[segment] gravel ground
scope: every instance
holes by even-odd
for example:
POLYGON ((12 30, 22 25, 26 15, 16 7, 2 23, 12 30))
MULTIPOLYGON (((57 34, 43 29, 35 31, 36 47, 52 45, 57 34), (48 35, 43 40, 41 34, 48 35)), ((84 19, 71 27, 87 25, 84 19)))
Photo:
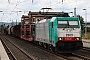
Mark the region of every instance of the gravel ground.
POLYGON ((66 60, 62 58, 54 55, 54 54, 49 53, 43 50, 31 45, 30 42, 23 41, 19 39, 13 38, 11 36, 11 38, 7 36, 5 36, 9 39, 11 39, 11 41, 15 43, 15 44, 19 46, 25 51, 32 57, 36 60, 66 60))

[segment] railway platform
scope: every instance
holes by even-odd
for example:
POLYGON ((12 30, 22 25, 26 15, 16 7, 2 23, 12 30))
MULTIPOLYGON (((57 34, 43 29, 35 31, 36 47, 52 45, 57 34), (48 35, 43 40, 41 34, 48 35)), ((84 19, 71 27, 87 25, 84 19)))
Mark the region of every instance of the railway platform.
POLYGON ((90 49, 90 40, 86 40, 85 39, 81 40, 83 41, 83 46, 85 47, 89 47, 90 49))
POLYGON ((84 39, 81 40, 83 41, 90 42, 90 40, 84 39))
POLYGON ((0 41, 0 60, 10 60, 3 46, 1 42, 1 39, 0 41))

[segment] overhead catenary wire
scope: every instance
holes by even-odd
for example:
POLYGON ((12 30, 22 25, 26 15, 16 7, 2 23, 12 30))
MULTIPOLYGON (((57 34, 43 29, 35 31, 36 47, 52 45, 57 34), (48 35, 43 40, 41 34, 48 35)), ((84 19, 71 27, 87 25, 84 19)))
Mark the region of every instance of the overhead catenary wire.
POLYGON ((10 0, 8 0, 9 5, 10 4, 10 0))
POLYGON ((2 19, 3 19, 4 13, 3 14, 1 20, 1 22, 3 22, 2 19))
MULTIPOLYGON (((17 7, 18 5, 17 6, 16 5, 14 6, 15 7, 15 9, 12 10, 15 11, 16 8, 17 8, 23 11, 22 12, 25 12, 25 13, 28 12, 29 10, 33 9, 34 7, 32 7, 32 5, 30 5, 29 7, 28 6, 24 9, 21 8, 21 9, 19 7, 17 7), (28 10, 27 12, 26 10, 28 10), (30 8, 28 9, 28 8, 30 8), (28 8, 27 7, 28 7, 28 8), (27 8, 27 9, 26 8, 27 8)), ((60 0, 60 2, 59 1, 55 3, 50 3, 49 7, 55 6, 55 5, 62 4, 66 3, 66 0, 60 0), (65 1, 65 2, 64 2, 65 1), (63 2, 63 3, 62 2, 63 2)), ((31 1, 30 4, 34 4, 36 0, 34 1, 34 0, 28 0, 31 1)), ((9 5, 12 4, 11 0, 7 0, 9 4, 9 2, 11 3, 9 5)), ((3 16, 5 16, 5 18, 4 18, 6 20, 7 19, 5 15, 5 11, 3 16)), ((80 1, 76 0, 76 4, 75 5, 77 5, 78 2, 80 1)), ((17 2, 19 2, 19 3, 24 3, 24 1, 19 2, 19 0, 17 2)), ((72 3, 72 1, 69 1, 69 3, 72 3)), ((54 8, 59 8, 59 6, 58 7, 54 7, 54 8)), ((12 15, 12 13, 10 13, 9 15, 12 15)), ((29 2, 27 0, 25 2, 29 2)), ((50 2, 53 0, 50 0, 50 2)), ((89 8, 89 5, 88 8, 89 8)), ((66 8, 63 8, 66 9, 66 8)), ((78 9, 77 10, 78 11, 78 9)), ((61 6, 61 5, 60 5, 61 6)), ((78 7, 77 8, 78 8, 78 7)), ((79 9, 80 9, 80 8, 79 9)), ((33 11, 33 10, 32 10, 33 11)), ((3 18, 2 19, 3 19, 3 18)))
MULTIPOLYGON (((14 10, 13 8, 13 12, 16 7, 17 9, 17 6, 20 1, 20 0, 19 1, 18 3, 17 1, 17 5, 16 3, 14 10)), ((60 3, 62 2, 58 2, 56 3, 49 6, 52 6, 60 3)), ((11 12, 4 20, 11 15, 13 14, 11 12)), ((34 1, 35 0, 32 0, 32 4, 33 6, 34 1)), ((32 5, 31 8, 32 10, 32 5)), ((10 3, 10 0, 9 1, 10 3)), ((63 1, 64 0, 62 0, 62 1, 63 1)))
MULTIPOLYGON (((13 10, 14 12, 15 9, 15 7, 16 9, 19 3, 21 1, 19 0, 19 2, 18 1, 13 10)), ((11 15, 13 14, 11 12, 4 20, 11 15)), ((56 4, 50 5, 51 6, 55 5, 61 2, 57 2, 56 4)), ((30 0, 32 1, 32 4, 33 6, 34 0, 30 0)), ((11 1, 9 0, 7 1, 9 2, 11 1)), ((32 6, 31 7, 32 10, 32 6)), ((10 3, 10 4, 11 4, 12 3, 10 3)))
MULTIPOLYGON (((8 0, 8 2, 9 4, 8 3, 6 10, 8 8, 10 4, 10 0, 8 0)), ((3 11, 1 12, 4 12, 1 18, 1 20, 2 20, 5 14, 5 12, 3 11)))
POLYGON ((1 22, 4 16, 4 12, 1 19, 1 22))
MULTIPOLYGON (((62 1, 54 3, 55 4, 50 4, 48 7, 54 6, 59 4, 62 3, 62 6, 65 0, 64 1, 62 0, 62 1)), ((50 2, 51 2, 51 1, 50 0, 50 2)))
MULTIPOLYGON (((49 3, 51 4, 47 7, 51 7, 57 5, 61 3, 62 5, 62 11, 64 11, 64 5, 63 4, 65 0, 64 1, 62 0, 59 2, 57 2, 53 4, 49 3)), ((51 1, 50 0, 50 2, 51 2, 51 1)))
MULTIPOLYGON (((20 0, 16 3, 16 4, 13 10, 12 9, 13 13, 16 7, 17 7, 20 2, 20 0)), ((4 20, 11 15, 13 14, 11 12, 4 20)))
MULTIPOLYGON (((13 12, 15 11, 13 10, 17 7, 20 2, 20 0, 19 0, 12 11, 13 12)), ((5 19, 11 15, 13 13, 10 13, 9 16, 8 15, 5 19)), ((10 4, 10 0, 8 0, 9 5, 10 4)), ((33 4, 33 0, 32 0, 32 4, 33 4)))
MULTIPOLYGON (((18 0, 17 1, 17 2, 13 10, 9 12, 14 12, 15 9, 16 9, 19 3, 23 3, 19 1, 21 0, 18 1, 18 0)), ((2 15, 4 16, 0 19, 5 20, 9 17, 9 16, 13 14, 14 13, 11 13, 3 19, 3 18, 5 15, 2 15)), ((8 4, 7 9, 8 7, 8 6, 13 5, 9 2, 11 2, 11 0, 8 0, 8 4)), ((5 14, 6 12, 7 11, 3 11, 4 13, 5 14)), ((25 14, 27 11, 23 11, 25 14)), ((33 5, 33 0, 31 0, 32 2, 33 5)), ((19 11, 16 11, 15 12, 18 14, 17 12, 19 11)), ((26 2, 28 1, 23 1, 26 2)), ((30 11, 28 11, 28 12, 29 12, 30 11)), ((17 15, 17 16, 18 16, 19 15, 17 15)))
MULTIPOLYGON (((28 6, 24 11, 24 13, 31 11, 33 11, 33 5, 39 1, 37 0, 38 1, 31 0, 31 5, 28 6), (31 10, 27 10, 29 7, 30 9, 31 10), (26 9, 27 11, 25 11, 26 9)), ((18 9, 20 9, 19 7, 18 9)))
POLYGON ((32 2, 33 4, 33 0, 32 0, 32 2))

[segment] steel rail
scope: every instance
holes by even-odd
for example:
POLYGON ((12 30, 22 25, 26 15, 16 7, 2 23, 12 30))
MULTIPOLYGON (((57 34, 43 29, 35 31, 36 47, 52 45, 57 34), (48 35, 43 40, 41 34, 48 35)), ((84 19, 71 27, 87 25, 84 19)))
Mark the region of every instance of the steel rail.
POLYGON ((33 58, 29 55, 23 50, 13 43, 8 39, 4 36, 5 39, 7 40, 18 49, 23 53, 29 58, 32 60, 36 60, 33 58))
POLYGON ((90 60, 90 58, 83 56, 79 55, 75 53, 71 53, 74 55, 84 60, 90 60))
POLYGON ((4 47, 8 50, 7 53, 9 57, 10 58, 14 60, 17 60, 13 53, 11 51, 6 44, 2 39, 1 37, 0 39, 4 47))

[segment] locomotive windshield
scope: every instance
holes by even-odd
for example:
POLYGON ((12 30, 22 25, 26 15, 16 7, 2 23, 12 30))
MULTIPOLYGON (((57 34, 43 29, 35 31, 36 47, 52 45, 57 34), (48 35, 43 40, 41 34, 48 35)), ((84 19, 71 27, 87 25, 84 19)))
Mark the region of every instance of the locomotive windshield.
POLYGON ((58 28, 79 28, 79 26, 78 21, 58 21, 58 28))

